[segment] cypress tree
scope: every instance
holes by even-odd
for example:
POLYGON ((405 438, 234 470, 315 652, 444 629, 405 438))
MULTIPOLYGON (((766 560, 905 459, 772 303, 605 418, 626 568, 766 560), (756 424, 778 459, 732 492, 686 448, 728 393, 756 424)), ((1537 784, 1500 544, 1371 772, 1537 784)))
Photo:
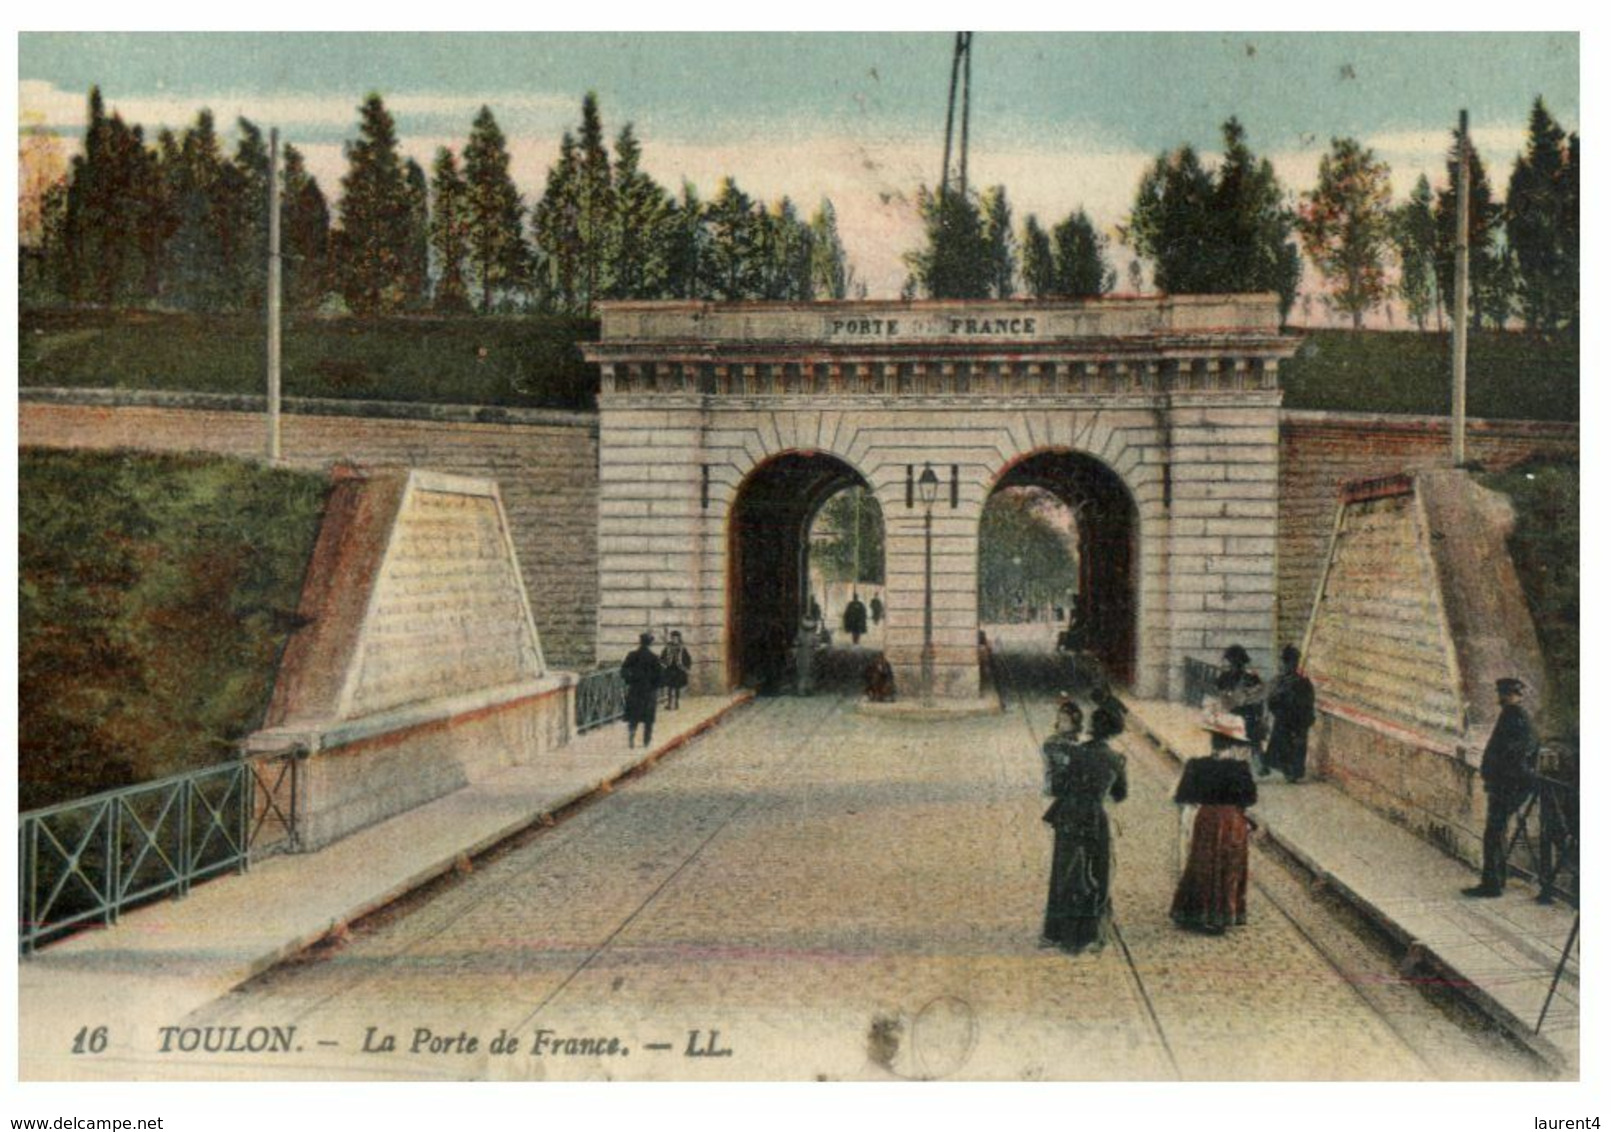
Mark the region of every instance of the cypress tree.
POLYGON ((811 293, 814 298, 842 300, 848 296, 852 282, 851 273, 837 227, 836 214, 831 199, 823 198, 810 222, 811 234, 811 293))
POLYGON ((1052 254, 1054 263, 1053 294, 1076 298, 1099 297, 1112 289, 1116 276, 1106 265, 1103 253, 1107 240, 1097 232, 1085 211, 1081 209, 1057 225, 1051 233, 1052 254))
POLYGON ((480 310, 490 312, 496 292, 524 287, 529 280, 531 256, 523 232, 525 207, 509 173, 510 160, 505 139, 489 107, 483 106, 476 116, 464 154, 465 211, 471 275, 480 297, 480 310))
POLYGON ((360 107, 360 138, 346 145, 348 170, 343 178, 339 233, 337 237, 339 286, 347 303, 356 313, 371 314, 396 309, 406 289, 404 279, 409 258, 410 199, 397 144, 395 124, 378 93, 371 93, 360 107))
POLYGON ((469 216, 466 185, 452 150, 444 146, 439 148, 433 165, 431 226, 430 241, 435 264, 436 284, 433 305, 440 311, 461 312, 470 309, 465 274, 468 251, 469 216))
POLYGON ((1428 314, 1437 313, 1441 324, 1442 299, 1435 268, 1437 233, 1437 222, 1433 212, 1433 196, 1430 184, 1424 174, 1418 180, 1407 201, 1394 212, 1391 236, 1398 255, 1400 269, 1398 291, 1405 302, 1407 313, 1424 332, 1428 314))
POLYGON ((319 305, 329 288, 330 211, 316 179, 307 173, 304 157, 295 146, 287 144, 283 150, 281 211, 282 221, 282 265, 283 291, 287 305, 294 309, 312 309, 319 305))
POLYGON ((1041 298, 1054 294, 1056 286, 1051 240, 1033 213, 1026 218, 1022 243, 1022 272, 1025 291, 1032 297, 1041 298))
POLYGON ((1570 141, 1538 97, 1532 107, 1526 151, 1517 158, 1509 183, 1503 216, 1508 246, 1514 251, 1518 302, 1529 329, 1550 330, 1574 321, 1577 303, 1575 180, 1575 135, 1570 141))

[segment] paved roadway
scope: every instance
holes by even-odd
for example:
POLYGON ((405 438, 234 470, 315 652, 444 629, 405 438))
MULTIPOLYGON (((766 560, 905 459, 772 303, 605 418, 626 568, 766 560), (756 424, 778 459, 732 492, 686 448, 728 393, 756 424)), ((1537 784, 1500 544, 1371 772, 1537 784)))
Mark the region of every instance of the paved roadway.
MULTIPOLYGON (((1166 915, 1175 867, 1174 769, 1144 742, 1127 736, 1131 798, 1115 809, 1119 943, 1094 956, 1074 957, 1036 948, 1050 849, 1036 740, 1050 728, 1050 698, 1015 696, 1006 714, 938 723, 865 717, 846 698, 767 699, 645 774, 457 877, 359 926, 348 943, 285 965, 185 1021, 188 1026, 295 1026, 299 1054, 186 1058, 183 1076, 621 1079, 1352 1079, 1533 1078, 1538 1066, 1456 1004, 1431 998, 1398 978, 1389 956, 1268 854, 1257 855, 1249 925, 1221 938, 1179 932, 1166 915), (555 1053, 555 1040, 614 1037, 625 1054, 555 1053), (409 1051, 422 1028, 446 1039, 474 1036, 434 1053, 409 1051), (519 1038, 516 1054, 492 1054, 486 1046, 502 1030, 519 1038), (398 1052, 367 1052, 372 1050, 393 1034, 398 1052), (538 1030, 550 1043, 532 1056, 538 1030)), ((1022 686, 1028 670, 1008 664, 1009 678, 1022 686)))

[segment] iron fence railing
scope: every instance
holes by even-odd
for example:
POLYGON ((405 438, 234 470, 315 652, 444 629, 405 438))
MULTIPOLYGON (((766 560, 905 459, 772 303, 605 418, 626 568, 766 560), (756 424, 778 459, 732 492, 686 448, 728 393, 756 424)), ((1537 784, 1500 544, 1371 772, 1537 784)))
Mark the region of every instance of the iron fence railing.
POLYGON ((578 681, 575 698, 576 730, 579 734, 622 718, 625 710, 626 687, 619 668, 605 668, 585 675, 578 681))
POLYGON ((1200 706, 1204 699, 1217 695, 1216 681, 1220 670, 1215 664, 1192 657, 1186 657, 1183 663, 1184 675, 1184 685, 1183 694, 1185 702, 1194 706, 1200 706))
POLYGON ((124 910, 164 895, 183 897, 195 883, 229 871, 244 871, 252 857, 298 848, 299 755, 287 753, 227 763, 24 813, 19 818, 19 947, 24 954, 90 923, 114 924, 124 910))

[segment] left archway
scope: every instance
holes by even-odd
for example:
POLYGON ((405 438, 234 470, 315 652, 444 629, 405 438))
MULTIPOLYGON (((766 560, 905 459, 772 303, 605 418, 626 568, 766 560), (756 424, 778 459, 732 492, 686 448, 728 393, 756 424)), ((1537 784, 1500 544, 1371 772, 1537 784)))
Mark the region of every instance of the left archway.
POLYGON ((740 486, 728 516, 728 687, 776 685, 781 679, 787 651, 809 600, 808 560, 810 523, 824 501, 849 486, 868 486, 864 478, 845 461, 817 451, 792 451, 775 456, 753 469, 740 486))

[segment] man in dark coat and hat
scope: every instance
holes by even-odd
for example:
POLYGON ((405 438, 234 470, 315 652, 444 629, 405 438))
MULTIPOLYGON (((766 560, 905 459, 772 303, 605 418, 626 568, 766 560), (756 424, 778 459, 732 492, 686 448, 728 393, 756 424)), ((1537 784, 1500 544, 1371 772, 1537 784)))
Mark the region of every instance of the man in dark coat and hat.
POLYGON ((866 607, 854 590, 852 597, 844 611, 842 621, 843 630, 851 637, 853 645, 859 645, 859 638, 867 632, 868 623, 866 607))
POLYGON ((1312 682, 1299 671, 1300 652, 1294 645, 1287 645, 1281 652, 1281 673, 1273 682, 1267 701, 1273 723, 1265 755, 1267 765, 1281 771, 1289 782, 1297 782, 1305 778, 1308 734, 1315 721, 1315 694, 1312 682))
POLYGON ((629 749, 635 746, 637 728, 642 725, 645 748, 651 743, 662 670, 661 662, 652 649, 654 635, 644 631, 639 638, 639 647, 626 656, 622 665, 622 676, 626 691, 625 696, 624 717, 629 732, 629 749))
POLYGON ((1462 894, 1473 897, 1497 897, 1502 894, 1506 878, 1505 839, 1510 820, 1534 790, 1538 740, 1531 719, 1521 705, 1524 683, 1517 678, 1502 678, 1495 683, 1501 710, 1484 752, 1480 770, 1487 800, 1487 814, 1484 829, 1482 879, 1478 885, 1464 889, 1462 894))

